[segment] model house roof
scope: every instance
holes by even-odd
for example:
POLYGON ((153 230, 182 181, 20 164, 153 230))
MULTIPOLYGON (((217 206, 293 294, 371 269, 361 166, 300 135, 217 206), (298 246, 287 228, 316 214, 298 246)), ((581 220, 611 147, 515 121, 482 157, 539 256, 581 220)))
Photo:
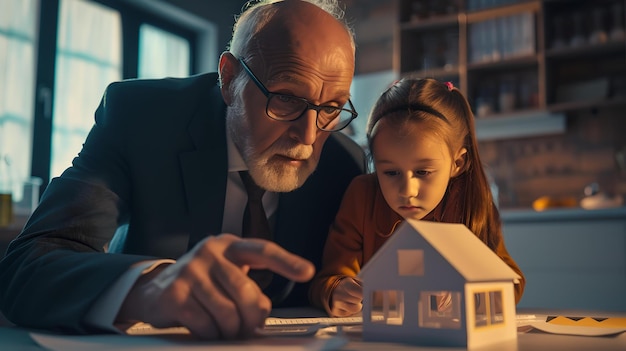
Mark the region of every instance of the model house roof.
POLYGON ((467 282, 515 280, 521 277, 514 271, 483 242, 463 224, 434 222, 408 219, 402 223, 395 232, 376 253, 358 275, 364 277, 370 269, 385 260, 396 260, 394 250, 420 249, 427 250, 431 248, 438 252, 467 282), (420 236, 424 240, 414 240, 420 236), (431 247, 424 247, 425 243, 431 247))

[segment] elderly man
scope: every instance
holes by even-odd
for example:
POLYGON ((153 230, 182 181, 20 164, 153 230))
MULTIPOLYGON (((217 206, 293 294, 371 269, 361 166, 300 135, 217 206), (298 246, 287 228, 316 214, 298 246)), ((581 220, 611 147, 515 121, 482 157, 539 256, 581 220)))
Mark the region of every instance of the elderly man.
POLYGON ((339 132, 357 116, 348 97, 354 69, 354 44, 350 29, 341 19, 341 10, 331 1, 286 0, 259 3, 243 11, 236 24, 229 51, 222 53, 219 63, 219 85, 217 74, 204 74, 184 79, 138 80, 110 84, 96 113, 94 126, 73 165, 47 187, 40 204, 17 239, 12 242, 0 266, 0 300, 3 313, 16 325, 81 333, 116 331, 118 327, 140 320, 158 327, 183 326, 198 336, 209 339, 247 337, 262 325, 274 302, 283 306, 307 305, 308 282, 319 263, 328 228, 335 215, 342 196, 351 179, 365 170, 365 158, 360 148, 339 132), (248 187, 242 182, 251 178, 250 187, 261 187, 265 226, 257 223, 246 229, 248 187))

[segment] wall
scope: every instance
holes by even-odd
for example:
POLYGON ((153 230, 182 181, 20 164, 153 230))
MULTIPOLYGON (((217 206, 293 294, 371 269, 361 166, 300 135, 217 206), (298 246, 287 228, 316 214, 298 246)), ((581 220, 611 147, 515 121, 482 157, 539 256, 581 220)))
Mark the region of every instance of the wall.
POLYGON ((346 21, 351 24, 354 29, 357 47, 356 58, 356 75, 363 74, 373 73, 381 71, 391 70, 393 65, 393 43, 394 27, 396 22, 397 14, 395 1, 391 0, 343 0, 346 7, 345 14, 346 21))
POLYGON ((215 24, 218 29, 218 37, 217 48, 220 53, 225 50, 232 34, 232 27, 234 23, 234 18, 236 14, 240 13, 243 6, 247 1, 243 0, 213 1, 183 0, 161 0, 207 20, 215 24))
POLYGON ((590 111, 588 110, 568 114, 567 127, 565 134, 540 137, 483 142, 479 146, 483 161, 492 173, 499 188, 501 208, 529 207, 539 196, 550 196, 554 198, 573 197, 578 201, 584 196, 584 187, 593 182, 598 182, 601 190, 626 194, 626 169, 620 168, 617 159, 618 153, 626 153, 626 114, 622 105, 590 111))

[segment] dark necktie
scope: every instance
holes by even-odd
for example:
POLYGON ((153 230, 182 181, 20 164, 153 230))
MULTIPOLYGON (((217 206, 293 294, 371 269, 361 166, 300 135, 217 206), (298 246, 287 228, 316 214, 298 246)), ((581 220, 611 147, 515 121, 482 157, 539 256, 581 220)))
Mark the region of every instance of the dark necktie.
MULTIPOLYGON (((259 187, 250 176, 247 171, 240 171, 239 173, 248 195, 248 201, 244 212, 242 226, 242 237, 247 238, 259 238, 268 240, 272 240, 272 235, 269 223, 267 219, 265 211, 263 207, 262 198, 265 190, 259 187)), ((262 289, 268 286, 272 279, 273 273, 268 270, 250 270, 249 275, 262 289)))

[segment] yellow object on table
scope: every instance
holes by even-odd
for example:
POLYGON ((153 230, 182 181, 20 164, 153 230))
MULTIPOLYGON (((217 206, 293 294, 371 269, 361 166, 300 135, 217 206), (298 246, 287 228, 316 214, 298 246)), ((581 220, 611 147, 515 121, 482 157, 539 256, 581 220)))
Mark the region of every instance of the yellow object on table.
POLYGON ((609 317, 605 318, 591 317, 578 317, 556 316, 548 316, 545 321, 552 324, 572 326, 591 327, 614 328, 626 327, 626 318, 622 317, 609 317))
POLYGON ((547 209, 556 208, 570 208, 578 206, 578 202, 576 198, 571 196, 559 197, 542 196, 533 201, 532 206, 534 210, 538 211, 542 211, 547 209))

